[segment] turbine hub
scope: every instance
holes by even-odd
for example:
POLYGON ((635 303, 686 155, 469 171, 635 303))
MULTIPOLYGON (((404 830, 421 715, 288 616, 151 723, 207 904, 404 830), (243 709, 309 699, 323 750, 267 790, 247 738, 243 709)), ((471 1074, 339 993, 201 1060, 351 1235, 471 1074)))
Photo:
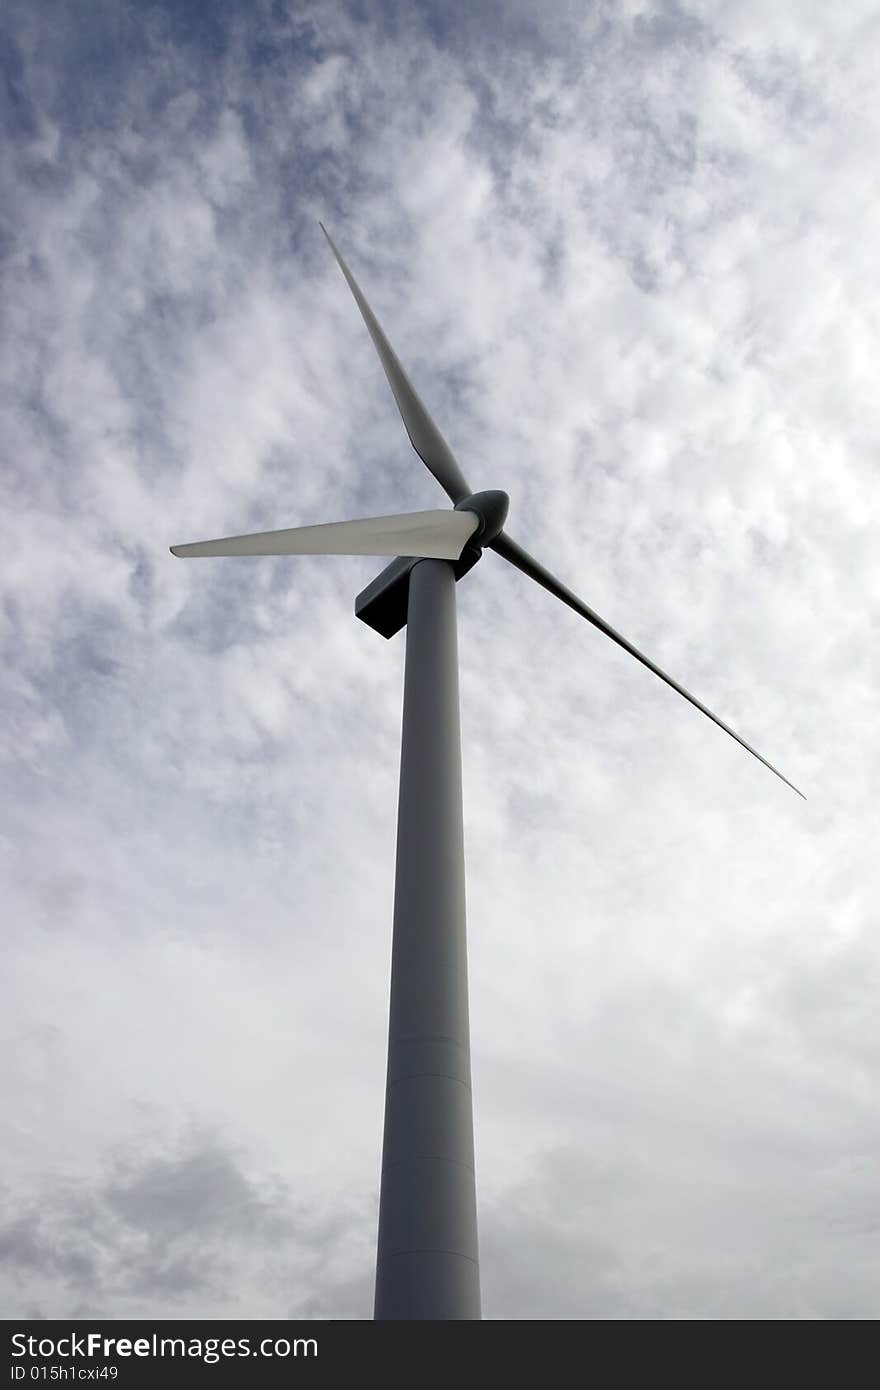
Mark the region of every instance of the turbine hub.
POLYGON ((454 510, 466 510, 472 512, 479 518, 481 525, 471 538, 470 544, 475 544, 481 547, 492 541, 501 531, 507 516, 509 505, 509 495, 500 490, 488 490, 472 494, 455 503, 454 510))

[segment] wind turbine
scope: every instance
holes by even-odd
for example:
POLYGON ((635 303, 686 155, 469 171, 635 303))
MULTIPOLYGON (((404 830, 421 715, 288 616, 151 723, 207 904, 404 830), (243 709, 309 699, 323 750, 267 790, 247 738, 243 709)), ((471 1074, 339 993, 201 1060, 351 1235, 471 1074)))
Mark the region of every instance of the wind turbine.
POLYGON ((469 1038, 455 584, 490 548, 613 640, 721 728, 802 797, 802 793, 731 728, 612 627, 530 555, 504 530, 509 499, 503 491, 473 492, 451 450, 412 385, 341 254, 320 224, 370 333, 413 447, 450 499, 453 508, 265 532, 170 547, 180 557, 343 554, 396 557, 356 598, 355 614, 387 639, 407 626, 392 956, 389 1037, 374 1313, 376 1319, 479 1319, 480 1303, 469 1038))

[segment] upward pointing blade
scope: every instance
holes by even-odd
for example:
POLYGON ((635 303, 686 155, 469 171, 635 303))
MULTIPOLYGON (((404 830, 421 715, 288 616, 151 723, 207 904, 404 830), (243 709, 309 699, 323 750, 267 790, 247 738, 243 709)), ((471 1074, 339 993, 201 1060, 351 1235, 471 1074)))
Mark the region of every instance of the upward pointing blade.
POLYGON ((804 794, 723 721, 654 663, 562 584, 503 531, 493 540, 488 543, 490 548, 572 608, 639 661, 726 732, 757 759, 804 799, 804 794))
POLYGON ((466 481, 453 454, 414 388, 343 258, 323 224, 319 223, 357 303, 377 351, 412 445, 414 449, 452 500, 456 502, 471 494, 472 490, 466 481))
POLYGON ((225 538, 170 547, 173 554, 183 558, 256 555, 346 555, 397 556, 457 560, 480 523, 477 514, 468 511, 438 510, 287 529, 225 538))

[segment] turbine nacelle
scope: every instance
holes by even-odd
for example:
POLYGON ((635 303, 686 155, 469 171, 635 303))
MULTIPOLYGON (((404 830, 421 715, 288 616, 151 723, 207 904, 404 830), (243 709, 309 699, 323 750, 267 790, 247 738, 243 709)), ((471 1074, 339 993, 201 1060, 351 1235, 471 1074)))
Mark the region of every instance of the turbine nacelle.
POLYGON ((480 528, 469 538, 469 544, 481 547, 487 545, 499 535, 507 517, 509 506, 509 495, 502 490, 485 490, 468 496, 456 502, 453 510, 472 512, 479 518, 480 528))

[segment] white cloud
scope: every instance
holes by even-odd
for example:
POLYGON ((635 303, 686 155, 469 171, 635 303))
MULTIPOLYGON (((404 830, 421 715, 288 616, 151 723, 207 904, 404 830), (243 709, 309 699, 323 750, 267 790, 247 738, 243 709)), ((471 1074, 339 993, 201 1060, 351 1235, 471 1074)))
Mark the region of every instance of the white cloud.
POLYGON ((466 14, 456 34, 412 15, 396 29, 327 4, 290 16, 257 7, 210 52, 163 15, 124 14, 125 53, 96 9, 97 63, 65 20, 40 44, 27 6, 12 10, 19 65, 3 166, 6 264, 0 540, 4 802, 0 825, 10 968, 3 990, 10 1312, 157 1316, 182 1297, 192 1316, 369 1316, 382 1099, 403 650, 352 620, 353 597, 378 568, 357 560, 179 563, 166 547, 204 536, 441 504, 438 490, 409 447, 363 325, 316 226, 326 220, 472 482, 511 492, 510 533, 807 791, 805 805, 706 719, 562 605, 491 555, 459 587, 472 1025, 485 1313, 494 1317, 868 1317, 877 1273, 866 1162, 878 1138, 873 1076, 877 874, 873 841, 877 416, 873 71, 869 11, 735 2, 688 12, 662 5, 505 12, 491 31, 466 14), (163 1235, 183 1193, 197 1196, 205 1230, 163 1235), (229 1251, 244 1273, 204 1283, 198 1266, 229 1251), (230 1192, 261 1220, 229 1226, 230 1192))

